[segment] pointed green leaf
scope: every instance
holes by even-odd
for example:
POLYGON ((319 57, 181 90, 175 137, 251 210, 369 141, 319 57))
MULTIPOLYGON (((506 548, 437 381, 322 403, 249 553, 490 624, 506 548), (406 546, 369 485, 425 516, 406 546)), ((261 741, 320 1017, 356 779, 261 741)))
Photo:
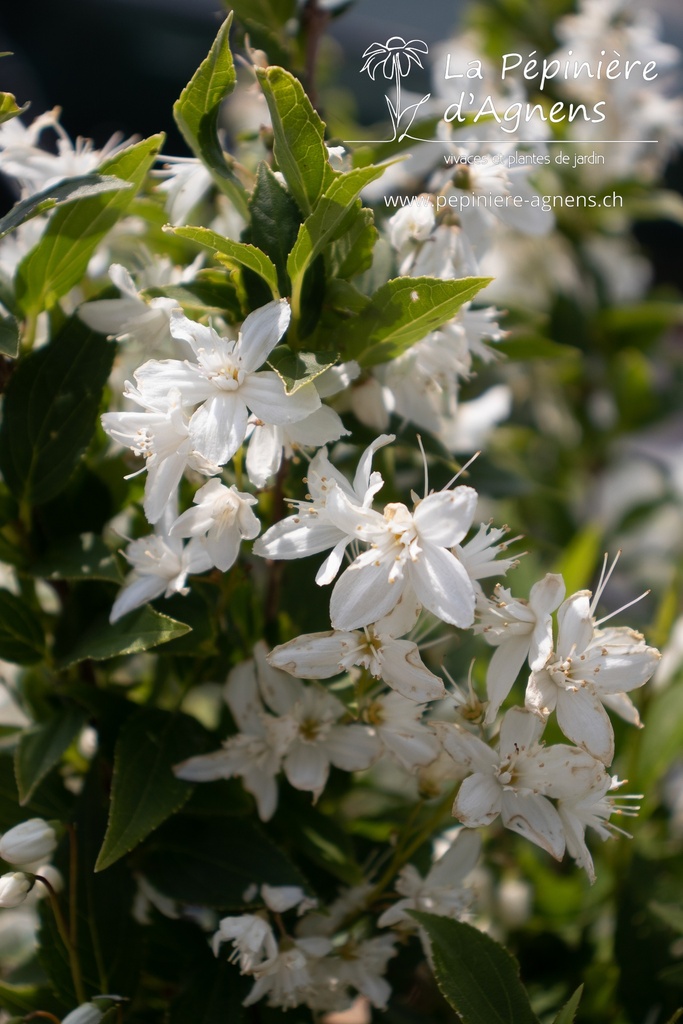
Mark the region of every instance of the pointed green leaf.
POLYGON ((338 357, 336 353, 322 352, 304 352, 294 353, 286 344, 275 348, 269 356, 268 363, 284 383, 286 392, 290 395, 294 393, 305 384, 311 382, 336 363, 338 357))
POLYGON ((93 579, 121 583, 124 578, 114 555, 99 537, 91 533, 85 533, 60 544, 58 548, 51 549, 36 563, 29 568, 32 575, 46 579, 55 579, 82 580, 93 579))
POLYGON ((191 627, 145 606, 129 613, 113 625, 102 619, 82 637, 74 650, 61 660, 60 667, 64 668, 84 660, 106 660, 113 657, 141 652, 158 646, 189 632, 191 627))
POLYGON ((0 464, 7 486, 16 498, 34 504, 44 503, 65 488, 94 431, 102 393, 110 372, 117 347, 73 317, 51 343, 23 359, 12 377, 6 392, 3 421, 0 430, 0 464))
POLYGON ((29 219, 56 207, 81 199, 107 192, 131 189, 132 184, 113 175, 101 175, 94 173, 71 178, 63 179, 40 192, 16 203, 8 213, 0 219, 0 238, 29 219))
POLYGON ((574 1024, 576 1014, 581 998, 583 991, 583 985, 580 985, 565 1005, 564 1005, 555 1018, 553 1024, 574 1024))
POLYGON ((246 267, 264 279, 270 288, 274 298, 279 298, 277 271, 275 266, 266 254, 255 246, 225 238, 216 232, 206 228, 189 226, 170 229, 173 233, 214 250, 215 258, 231 269, 246 267))
POLYGON ((527 994, 519 978, 518 966, 510 954, 490 937, 469 924, 431 914, 411 911, 412 915, 426 931, 430 939, 436 980, 442 993, 461 1018, 464 1024, 540 1024, 531 1008, 527 994))
POLYGON ((470 300, 490 282, 491 278, 465 278, 457 280, 443 280, 427 277, 405 278, 389 280, 374 293, 369 304, 350 325, 345 340, 345 358, 356 358, 364 367, 376 365, 397 357, 413 344, 441 326, 454 315, 462 305, 470 300))
POLYGON ((42 627, 34 612, 18 597, 7 590, 0 588, 0 659, 22 665, 30 665, 41 661, 45 655, 45 639, 42 627))
POLYGON ((305 216, 310 215, 327 185, 332 181, 333 173, 328 161, 324 138, 325 126, 313 108, 300 82, 292 75, 281 67, 274 66, 267 69, 255 68, 270 111, 274 136, 274 154, 279 168, 283 174, 291 192, 305 216))
POLYGON ((172 771, 174 765, 206 748, 206 735, 197 721, 183 714, 174 714, 153 708, 144 708, 129 717, 122 730, 116 747, 109 819, 104 841, 95 866, 95 871, 103 871, 132 849, 186 802, 193 789, 192 784, 177 778, 172 771))
POLYGON ((372 265, 375 245, 380 235, 375 227, 373 210, 364 207, 353 221, 349 229, 332 245, 330 253, 330 269, 335 279, 347 279, 364 272, 372 265))
POLYGON ((286 269, 288 256, 294 246, 301 221, 301 214, 297 205, 291 195, 276 177, 266 162, 262 161, 258 167, 255 187, 250 200, 251 224, 251 234, 250 241, 269 256, 277 268, 280 294, 289 294, 289 283, 286 269))
POLYGON ((229 35, 232 19, 232 12, 223 23, 209 52, 174 105, 173 110, 175 120, 188 146, 210 171, 219 188, 226 193, 242 215, 248 217, 246 190, 235 174, 232 166, 222 149, 218 135, 218 119, 221 103, 235 89, 236 75, 229 43, 229 35))
POLYGON ((21 806, 28 803, 39 784, 57 763, 83 727, 86 717, 83 711, 72 708, 67 708, 21 735, 15 755, 15 773, 21 806))
POLYGON ((12 358, 16 358, 19 353, 20 347, 20 338, 18 322, 13 316, 0 316, 0 354, 12 358))
POLYGON ((50 308, 74 286, 80 282, 85 273, 91 256, 107 233, 132 203, 158 153, 163 140, 163 135, 156 135, 129 147, 102 164, 98 171, 99 175, 115 177, 129 183, 132 187, 76 199, 54 212, 41 239, 19 264, 16 275, 17 299, 25 314, 33 315, 50 308))
POLYGON ((0 92, 0 124, 1 124, 17 116, 28 108, 28 102, 21 107, 18 106, 14 95, 4 92, 0 92))
POLYGON ((242 909, 244 891, 250 884, 297 885, 307 888, 306 883, 300 872, 260 826, 247 819, 234 820, 227 817, 203 819, 188 816, 183 813, 166 822, 140 853, 142 870, 151 883, 163 894, 184 903, 213 907, 217 909, 242 909))
POLYGON ((382 175, 387 165, 383 165, 354 170, 338 176, 326 190, 313 212, 300 227, 296 242, 287 261, 287 270, 292 281, 293 292, 297 291, 307 268, 315 258, 323 252, 326 247, 350 229, 361 210, 356 203, 362 189, 382 175))

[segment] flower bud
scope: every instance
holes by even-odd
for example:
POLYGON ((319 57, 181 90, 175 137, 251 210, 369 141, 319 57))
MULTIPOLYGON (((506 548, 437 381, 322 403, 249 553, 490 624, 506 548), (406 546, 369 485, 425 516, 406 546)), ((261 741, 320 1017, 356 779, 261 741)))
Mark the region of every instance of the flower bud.
POLYGON ((0 907, 7 908, 14 908, 20 905, 25 899, 32 886, 32 881, 27 875, 22 872, 11 872, 5 874, 0 877, 0 907))
POLYGON ((62 1024, 99 1024, 103 1017, 103 1013, 93 1002, 82 1004, 71 1012, 63 1019, 62 1024))
POLYGON ((26 864, 49 859, 56 846, 57 840, 54 829, 43 820, 38 818, 34 818, 20 824, 6 832, 0 840, 0 858, 11 864, 26 864))

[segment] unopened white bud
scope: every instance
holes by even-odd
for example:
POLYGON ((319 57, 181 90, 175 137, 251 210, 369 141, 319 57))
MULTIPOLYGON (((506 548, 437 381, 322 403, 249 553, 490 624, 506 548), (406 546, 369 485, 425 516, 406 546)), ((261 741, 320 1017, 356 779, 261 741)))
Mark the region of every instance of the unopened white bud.
POLYGON ((34 818, 20 824, 6 832, 0 841, 0 858, 11 864, 27 864, 49 859, 57 844, 57 838, 54 829, 42 819, 34 818))
POLYGON ((99 1024, 103 1017, 103 1012, 93 1003, 86 1003, 81 1005, 71 1012, 63 1019, 62 1024, 99 1024))
POLYGON ((27 875, 22 872, 11 872, 5 874, 0 877, 0 907, 7 908, 14 908, 20 905, 25 899, 32 886, 32 881, 27 875))

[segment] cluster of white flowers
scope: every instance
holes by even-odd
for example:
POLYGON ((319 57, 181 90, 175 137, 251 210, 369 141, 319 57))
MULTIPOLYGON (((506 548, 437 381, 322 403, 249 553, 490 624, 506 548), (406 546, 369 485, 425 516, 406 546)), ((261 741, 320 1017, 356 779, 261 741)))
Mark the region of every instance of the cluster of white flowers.
POLYGON ((265 997, 268 1005, 288 1009, 304 1004, 316 1011, 339 1011, 348 1008, 359 994, 373 1006, 384 1010, 392 990, 385 976, 389 960, 397 954, 397 938, 418 930, 427 956, 430 942, 409 911, 416 910, 457 919, 467 915, 474 894, 467 881, 479 858, 481 844, 477 833, 464 828, 423 878, 411 863, 403 867, 396 881, 396 890, 401 898, 376 921, 379 928, 393 928, 396 933, 371 933, 367 911, 373 902, 374 886, 369 880, 345 890, 328 906, 320 907, 297 886, 252 886, 244 895, 247 912, 222 919, 213 938, 214 953, 218 956, 224 943, 233 943, 229 959, 239 965, 241 973, 256 979, 243 1005, 248 1006, 265 997), (296 911, 292 926, 286 926, 283 915, 296 911))

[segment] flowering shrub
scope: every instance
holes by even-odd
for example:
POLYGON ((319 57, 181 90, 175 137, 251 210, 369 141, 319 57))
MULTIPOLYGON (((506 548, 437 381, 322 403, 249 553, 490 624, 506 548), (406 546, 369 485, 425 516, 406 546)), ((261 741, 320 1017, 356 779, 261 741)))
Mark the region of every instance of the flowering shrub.
MULTIPOLYGON (((410 106, 403 78, 427 61, 427 43, 392 36, 358 54, 373 83, 392 82, 391 139, 336 145, 349 126, 323 122, 294 72, 272 63, 227 21, 173 111, 193 157, 167 157, 162 138, 111 142, 103 151, 67 137, 54 110, 27 121, 10 95, 1 96, 0 168, 19 198, 0 223, 0 333, 5 389, 0 444, 0 653, 2 672, 0 899, 8 929, 24 935, 0 988, 7 1019, 89 1024, 275 1021, 367 1024, 370 1020, 490 1023, 666 1021, 677 1006, 683 885, 679 870, 666 902, 642 860, 668 859, 681 847, 679 625, 660 668, 658 650, 675 624, 680 513, 680 452, 635 466, 674 407, 680 363, 667 378, 656 370, 680 306, 649 295, 649 266, 632 241, 631 222, 665 208, 681 218, 681 203, 658 180, 676 140, 679 104, 651 77, 614 79, 614 96, 600 77, 554 79, 554 46, 582 54, 589 40, 667 69, 675 58, 644 11, 584 1, 574 13, 546 11, 543 89, 610 113, 609 161, 555 161, 556 145, 584 145, 586 124, 536 122, 533 140, 512 144, 496 115, 469 126, 441 113, 458 102, 434 61, 434 91, 410 106), (644 804, 633 852, 619 823, 644 804), (542 972, 533 966, 546 944, 557 952, 542 972), (503 942, 520 956, 523 981, 503 942)), ((299 73, 298 44, 312 54, 334 5, 236 4, 248 33, 299 73)), ((509 27, 481 11, 477 26, 448 44, 447 64, 481 81, 509 27)), ((505 74, 496 92, 468 103, 498 111, 537 95, 505 74)))

